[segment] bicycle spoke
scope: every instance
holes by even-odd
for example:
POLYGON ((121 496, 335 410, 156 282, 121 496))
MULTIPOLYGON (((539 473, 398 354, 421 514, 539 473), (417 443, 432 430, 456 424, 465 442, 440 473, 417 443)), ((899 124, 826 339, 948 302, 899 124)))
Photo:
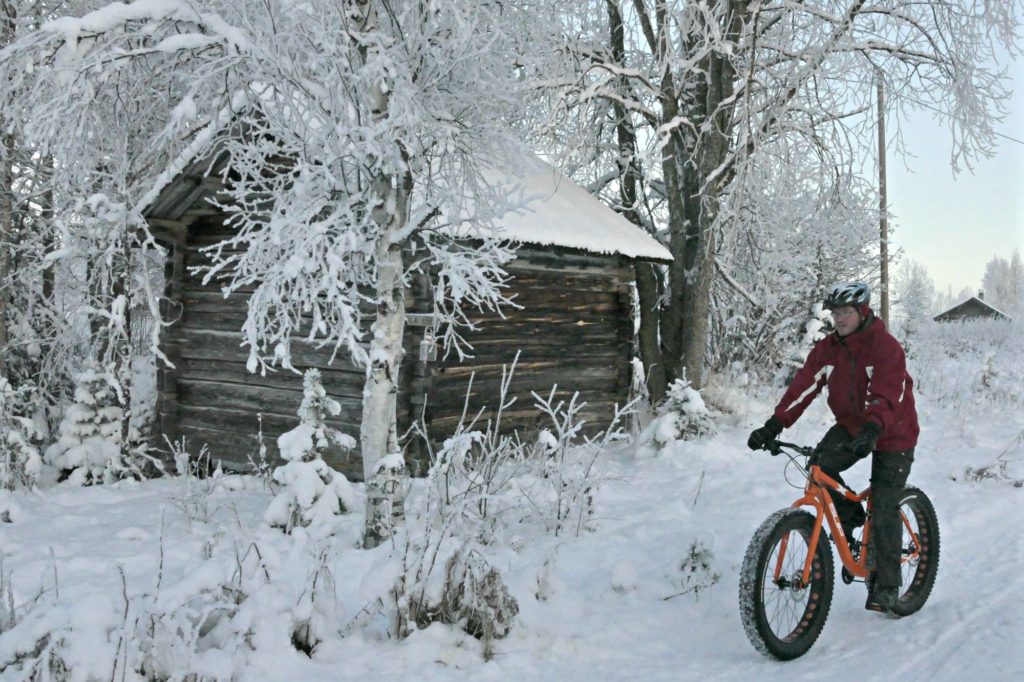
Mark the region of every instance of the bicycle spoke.
POLYGON ((912 508, 901 509, 902 530, 901 549, 901 574, 902 578, 901 597, 910 588, 917 570, 920 554, 920 539, 919 521, 912 508))
POLYGON ((796 630, 806 612, 810 591, 807 586, 795 587, 806 563, 807 551, 806 539, 799 533, 791 532, 780 540, 766 566, 780 577, 781 586, 766 569, 763 581, 763 600, 769 625, 778 638, 784 639, 796 630))

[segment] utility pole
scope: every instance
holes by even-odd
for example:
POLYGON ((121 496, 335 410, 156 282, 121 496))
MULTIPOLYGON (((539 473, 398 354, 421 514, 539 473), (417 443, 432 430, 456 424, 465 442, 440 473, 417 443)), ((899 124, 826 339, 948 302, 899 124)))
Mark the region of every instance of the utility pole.
POLYGON ((883 73, 877 66, 875 70, 877 92, 878 128, 879 205, 880 251, 880 312, 881 316, 887 327, 889 324, 889 287, 887 201, 885 113, 885 98, 883 73))

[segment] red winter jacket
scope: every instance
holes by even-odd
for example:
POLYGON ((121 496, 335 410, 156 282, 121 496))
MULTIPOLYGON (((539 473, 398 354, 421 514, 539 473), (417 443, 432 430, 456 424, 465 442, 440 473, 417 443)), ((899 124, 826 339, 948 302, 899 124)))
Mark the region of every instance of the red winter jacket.
POLYGON ((832 333, 815 345, 801 369, 797 373, 774 412, 785 427, 791 426, 827 384, 828 388, 828 403, 837 421, 854 437, 869 419, 883 428, 875 448, 880 451, 903 451, 916 446, 919 430, 911 379, 906 370, 905 353, 897 340, 888 333, 882 320, 871 315, 864 328, 845 337, 832 333))

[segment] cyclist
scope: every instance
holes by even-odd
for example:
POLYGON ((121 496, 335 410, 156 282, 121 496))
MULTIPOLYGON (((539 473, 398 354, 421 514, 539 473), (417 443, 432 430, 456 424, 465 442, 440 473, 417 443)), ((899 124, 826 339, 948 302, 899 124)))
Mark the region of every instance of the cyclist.
MULTIPOLYGON (((891 614, 899 594, 902 531, 899 516, 899 497, 908 479, 919 432, 911 379, 906 370, 905 351, 870 308, 870 290, 867 284, 857 282, 838 285, 825 298, 824 307, 832 311, 836 330, 815 345, 765 425, 750 433, 748 447, 759 450, 794 423, 827 384, 828 402, 836 421, 817 445, 815 456, 823 471, 846 487, 840 474, 872 453, 871 483, 873 510, 871 541, 875 567, 868 581, 868 597, 865 608, 891 614)), ((830 491, 847 539, 852 539, 853 530, 865 522, 863 507, 830 491)))

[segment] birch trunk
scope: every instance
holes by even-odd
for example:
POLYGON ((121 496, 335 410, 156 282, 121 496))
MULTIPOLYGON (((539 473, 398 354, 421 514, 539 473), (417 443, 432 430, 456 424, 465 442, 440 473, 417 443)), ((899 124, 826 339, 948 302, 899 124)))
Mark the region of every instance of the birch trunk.
MULTIPOLYGON (((371 179, 374 202, 371 215, 379 230, 375 251, 377 269, 376 316, 372 325, 363 401, 361 428, 361 443, 364 479, 369 482, 375 473, 379 462, 387 455, 399 452, 397 432, 397 402, 399 370, 402 361, 405 311, 401 233, 408 220, 412 182, 408 172, 401 177, 392 176, 381 170, 371 179)), ((371 114, 376 123, 388 116, 389 98, 382 82, 378 80, 369 90, 371 114)), ((373 0, 358 0, 363 30, 371 34, 377 27, 377 13, 373 0)))
MULTIPOLYGON (((398 452, 397 425, 397 407, 398 379, 402 356, 405 316, 404 288, 402 275, 404 269, 401 244, 391 241, 401 224, 396 214, 387 229, 381 236, 377 248, 378 277, 376 318, 371 327, 371 336, 363 399, 361 439, 364 479, 369 481, 375 472, 377 464, 386 455, 398 452)), ((397 204, 397 190, 388 187, 386 195, 390 197, 388 203, 397 204)), ((388 179, 382 178, 379 184, 383 185, 388 179)))

